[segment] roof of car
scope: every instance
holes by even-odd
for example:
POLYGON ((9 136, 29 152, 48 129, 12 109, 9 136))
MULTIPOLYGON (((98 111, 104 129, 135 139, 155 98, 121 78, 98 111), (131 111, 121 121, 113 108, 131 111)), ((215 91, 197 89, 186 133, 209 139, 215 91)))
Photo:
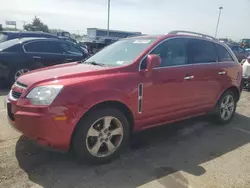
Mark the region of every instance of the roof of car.
POLYGON ((0 47, 3 47, 1 48, 8 46, 8 47, 16 45, 16 44, 20 44, 24 43, 28 41, 41 41, 45 40, 56 41, 64 41, 59 39, 53 38, 40 38, 28 37, 26 38, 20 38, 20 39, 18 38, 10 40, 0 43, 0 47))
MULTIPOLYGON (((18 39, 21 43, 28 41, 32 41, 37 40, 35 41, 40 40, 42 40, 40 41, 45 40, 60 41, 62 41, 62 40, 55 38, 47 38, 43 37, 45 38, 41 37, 27 37, 18 39)), ((15 40, 14 38, 13 40, 15 40)))
POLYGON ((22 32, 18 31, 3 31, 1 32, 0 31, 0 35, 1 33, 3 34, 8 36, 8 40, 10 40, 16 38, 31 37, 38 37, 53 38, 58 38, 58 36, 56 35, 50 34, 52 33, 39 32, 23 31, 22 32))
POLYGON ((6 48, 8 48, 12 46, 20 44, 31 41, 58 41, 66 43, 72 43, 72 42, 65 40, 63 40, 55 38, 46 38, 36 37, 38 38, 32 37, 28 37, 26 38, 20 38, 20 39, 18 38, 10 40, 0 43, 0 51, 6 48))
POLYGON ((57 36, 50 33, 35 31, 1 31, 1 33, 8 34, 8 33, 13 34, 37 34, 37 35, 41 34, 55 36, 55 37, 57 36))

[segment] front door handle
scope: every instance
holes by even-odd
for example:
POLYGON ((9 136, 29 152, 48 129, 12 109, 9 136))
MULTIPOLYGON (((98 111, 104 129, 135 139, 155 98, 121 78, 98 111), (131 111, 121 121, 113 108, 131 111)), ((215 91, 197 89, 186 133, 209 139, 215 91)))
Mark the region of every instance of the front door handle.
POLYGON ((226 71, 219 71, 218 74, 221 75, 225 75, 226 73, 226 71))
POLYGON ((191 80, 195 77, 192 75, 184 77, 184 80, 191 80))
POLYGON ((72 61, 74 59, 66 59, 66 61, 72 61))

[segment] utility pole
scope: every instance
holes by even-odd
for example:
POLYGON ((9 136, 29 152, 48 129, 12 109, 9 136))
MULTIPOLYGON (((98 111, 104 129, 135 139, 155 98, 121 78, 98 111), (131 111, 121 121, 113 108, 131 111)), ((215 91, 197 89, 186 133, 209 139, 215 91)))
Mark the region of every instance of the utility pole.
POLYGON ((110 0, 108 0, 108 15, 107 28, 107 37, 109 37, 110 23, 110 0))
POLYGON ((26 25, 26 21, 21 21, 23 24, 23 30, 25 25, 26 25))
POLYGON ((219 14, 216 28, 215 35, 215 39, 217 36, 219 25, 220 20, 221 12, 223 8, 224 7, 219 7, 219 14))

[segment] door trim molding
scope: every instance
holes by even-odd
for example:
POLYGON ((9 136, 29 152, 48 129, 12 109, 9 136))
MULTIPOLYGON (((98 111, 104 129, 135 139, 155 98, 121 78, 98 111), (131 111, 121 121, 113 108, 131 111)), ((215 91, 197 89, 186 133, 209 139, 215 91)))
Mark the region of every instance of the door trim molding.
POLYGON ((138 113, 142 114, 140 113, 142 113, 142 108, 143 94, 143 83, 140 83, 138 86, 138 113))

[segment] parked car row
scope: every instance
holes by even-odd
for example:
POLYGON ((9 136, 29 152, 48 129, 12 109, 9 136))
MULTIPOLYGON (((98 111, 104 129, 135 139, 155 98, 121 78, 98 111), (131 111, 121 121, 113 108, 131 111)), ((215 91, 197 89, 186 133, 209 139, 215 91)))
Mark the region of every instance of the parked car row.
POLYGON ((248 39, 244 38, 246 39, 242 39, 240 43, 242 47, 246 48, 250 48, 250 39, 248 39))
MULTIPOLYGON (((237 104, 240 98, 242 87, 242 68, 232 50, 226 45, 214 38, 203 34, 184 31, 173 31, 166 35, 160 36, 140 36, 123 39, 108 46, 85 61, 80 63, 74 63, 59 65, 29 72, 18 78, 8 96, 6 101, 9 121, 13 126, 27 137, 36 141, 43 146, 48 146, 66 151, 73 150, 80 159, 97 163, 105 163, 117 157, 122 151, 130 139, 132 133, 164 124, 210 113, 219 124, 228 124, 234 116, 237 104)), ((5 51, 20 51, 28 57, 26 61, 31 59, 32 65, 41 57, 40 48, 45 58, 50 56, 46 50, 52 46, 60 46, 52 49, 62 49, 54 53, 63 57, 69 55, 80 55, 80 50, 68 43, 45 39, 24 39, 18 46, 5 47, 5 51), (33 44, 41 41, 42 46, 33 44), (50 46, 42 47, 52 41, 50 46)), ((15 58, 22 62, 21 58, 15 58)), ((7 65, 1 63, 1 67, 7 65)))
POLYGON ((249 57, 244 61, 242 62, 243 76, 243 87, 249 91, 250 91, 250 57, 249 57))
POLYGON ((18 77, 27 72, 35 69, 54 65, 59 64, 82 60, 86 58, 87 56, 81 47, 71 42, 65 40, 61 40, 54 38, 24 38, 20 39, 16 38, 18 39, 9 40, 0 44, 0 76, 5 79, 6 79, 9 84, 13 84, 18 77))
POLYGON ((245 49, 239 45, 229 45, 229 46, 232 50, 236 56, 239 62, 242 62, 242 60, 246 60, 249 55, 250 57, 250 52, 245 49))

